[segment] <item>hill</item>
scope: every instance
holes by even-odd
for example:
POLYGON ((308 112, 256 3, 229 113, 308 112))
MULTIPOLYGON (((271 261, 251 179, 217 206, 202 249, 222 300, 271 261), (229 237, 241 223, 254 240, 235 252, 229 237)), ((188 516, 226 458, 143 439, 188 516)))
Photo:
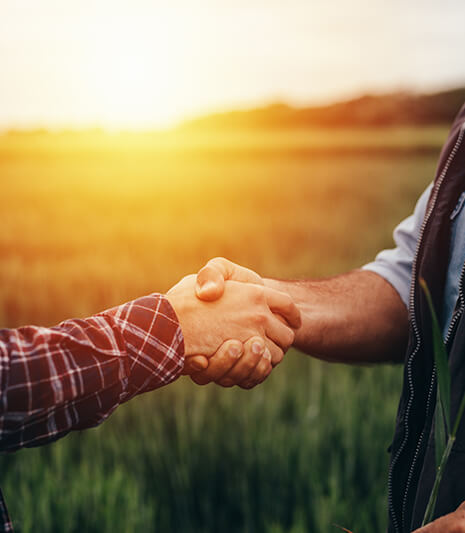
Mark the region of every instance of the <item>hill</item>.
POLYGON ((449 124, 465 101, 465 87, 429 94, 402 92, 380 95, 366 95, 353 99, 324 106, 304 107, 293 107, 283 103, 278 103, 257 109, 241 110, 212 114, 184 122, 181 128, 225 128, 229 129, 254 128, 270 129, 275 128, 337 127, 352 127, 449 124))

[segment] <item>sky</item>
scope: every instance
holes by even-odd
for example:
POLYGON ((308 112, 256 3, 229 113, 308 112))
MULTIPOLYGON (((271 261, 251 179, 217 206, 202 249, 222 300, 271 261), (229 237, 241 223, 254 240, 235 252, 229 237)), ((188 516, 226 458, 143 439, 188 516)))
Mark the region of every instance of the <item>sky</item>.
POLYGON ((463 50, 465 35, 465 1, 454 0, 202 0, 0 0, 0 127, 62 127, 151 128, 172 125, 183 119, 214 111, 252 107, 278 101, 299 105, 324 103, 368 92, 386 92, 402 89, 426 91, 465 85, 465 61, 463 50))

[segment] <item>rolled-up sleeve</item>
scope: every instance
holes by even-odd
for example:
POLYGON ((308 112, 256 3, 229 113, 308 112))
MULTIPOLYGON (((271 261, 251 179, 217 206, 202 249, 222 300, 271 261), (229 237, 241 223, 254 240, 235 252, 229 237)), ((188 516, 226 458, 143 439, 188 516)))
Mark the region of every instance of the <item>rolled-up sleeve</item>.
POLYGON ((395 244, 395 248, 383 250, 376 257, 374 261, 363 266, 361 270, 368 270, 377 273, 385 279, 396 289, 407 308, 409 304, 409 298, 413 261, 421 228, 425 214, 428 201, 432 187, 431 183, 422 194, 417 202, 413 214, 402 221, 395 229, 393 235, 395 244))
POLYGON ((184 341, 176 314, 165 297, 158 294, 151 294, 85 319, 72 319, 50 328, 34 326, 0 330, 0 450, 11 451, 27 446, 37 446, 57 439, 72 430, 92 427, 104 421, 117 406, 138 394, 166 385, 178 377, 184 365, 184 341))

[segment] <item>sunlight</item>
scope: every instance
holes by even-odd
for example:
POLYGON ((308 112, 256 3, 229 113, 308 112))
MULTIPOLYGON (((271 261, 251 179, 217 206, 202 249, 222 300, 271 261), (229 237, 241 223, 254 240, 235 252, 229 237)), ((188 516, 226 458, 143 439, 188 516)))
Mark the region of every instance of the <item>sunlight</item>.
POLYGON ((112 25, 102 29, 102 33, 93 42, 88 52, 85 84, 88 88, 85 105, 89 108, 95 108, 102 122, 116 127, 147 127, 154 123, 163 124, 172 120, 175 115, 178 96, 176 88, 182 86, 186 71, 182 51, 182 43, 173 38, 173 28, 168 17, 164 17, 155 27, 152 20, 150 28, 139 20, 136 24, 112 25))
MULTIPOLYGON (((300 106, 327 102, 364 93, 413 88, 421 91, 462 84, 464 77, 461 49, 463 14, 425 7, 421 25, 406 23, 399 27, 396 6, 364 0, 326 2, 322 0, 260 1, 228 0, 223 2, 178 0, 174 2, 102 0, 72 0, 68 2, 23 0, 2 0, 0 23, 0 50, 2 61, 0 128, 52 128, 93 127, 143 129, 170 125, 184 119, 222 110, 256 107, 278 101, 300 106), (437 33, 445 38, 428 39, 437 33), (371 23, 379 15, 379 24, 371 23)), ((405 21, 416 20, 419 0, 415 0, 406 8, 405 21)))

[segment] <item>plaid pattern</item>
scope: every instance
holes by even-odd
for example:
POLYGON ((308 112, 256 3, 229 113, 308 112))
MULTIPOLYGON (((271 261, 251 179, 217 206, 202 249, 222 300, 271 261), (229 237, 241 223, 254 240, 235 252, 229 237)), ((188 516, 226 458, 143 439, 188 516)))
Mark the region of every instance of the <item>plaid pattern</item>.
MULTIPOLYGON (((170 383, 178 377, 184 365, 184 342, 178 320, 168 301, 161 295, 153 294, 111 309, 86 319, 71 319, 51 328, 28 326, 12 330, 0 330, 0 451, 13 451, 23 447, 38 446, 55 440, 74 430, 89 428, 101 423, 122 403, 143 392, 149 391, 170 383)), ((0 492, 0 531, 12 531, 5 505, 0 492)))

